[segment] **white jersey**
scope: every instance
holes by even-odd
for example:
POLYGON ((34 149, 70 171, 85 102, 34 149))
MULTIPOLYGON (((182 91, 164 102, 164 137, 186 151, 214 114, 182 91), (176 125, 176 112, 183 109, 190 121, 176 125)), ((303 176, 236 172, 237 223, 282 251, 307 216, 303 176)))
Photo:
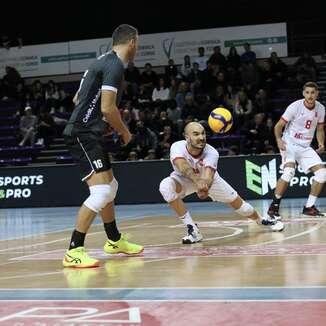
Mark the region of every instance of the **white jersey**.
POLYGON ((216 171, 219 155, 216 149, 207 143, 202 152, 198 156, 194 156, 189 153, 186 146, 187 142, 184 140, 173 143, 170 149, 170 160, 172 164, 174 170, 177 175, 182 176, 182 173, 178 169, 174 163, 177 159, 184 158, 189 164, 193 169, 196 174, 202 175, 206 167, 209 167, 216 171))
POLYGON ((290 142, 299 145, 303 147, 309 147, 313 139, 317 124, 321 124, 324 123, 325 112, 325 108, 320 102, 316 101, 315 106, 312 110, 308 109, 304 104, 304 99, 302 99, 294 102, 289 105, 283 114, 281 118, 288 123, 283 133, 282 140, 290 142))

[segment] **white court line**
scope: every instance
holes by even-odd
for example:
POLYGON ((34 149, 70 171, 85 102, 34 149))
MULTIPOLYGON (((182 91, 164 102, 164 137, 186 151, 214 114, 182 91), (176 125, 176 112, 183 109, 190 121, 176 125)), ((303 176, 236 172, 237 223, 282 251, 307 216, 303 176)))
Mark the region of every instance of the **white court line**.
MULTIPOLYGON (((34 277, 45 276, 59 274, 63 274, 63 270, 60 271, 54 272, 35 273, 31 274, 26 274, 16 275, 10 276, 0 277, 0 280, 5 280, 14 279, 25 278, 34 277)), ((29 290, 27 287, 25 290, 29 290)))
MULTIPOLYGON (((208 241, 221 239, 231 237, 236 236, 242 233, 243 231, 243 229, 239 228, 224 226, 218 226, 218 227, 230 229, 233 229, 234 231, 233 233, 228 235, 216 237, 206 238, 203 239, 205 242, 208 241)), ((179 242, 173 242, 169 243, 157 244, 146 245, 146 247, 156 247, 173 245, 177 244, 181 244, 180 240, 179 242)))
MULTIPOLYGON (((50 241, 32 244, 27 244, 15 247, 10 248, 0 249, 0 253, 2 252, 6 252, 12 250, 23 249, 27 247, 33 247, 45 245, 68 240, 71 238, 69 237, 71 236, 67 237, 50 241)), ((144 225, 153 224, 151 223, 143 223, 141 224, 140 224, 132 226, 121 227, 120 229, 129 229, 136 228, 140 227, 144 225)), ((96 231, 98 232, 93 232, 87 233, 87 236, 103 233, 105 231, 96 231)))
MULTIPOLYGON (((146 303, 167 302, 189 302, 208 303, 231 302, 292 302, 325 302, 326 299, 242 299, 181 299, 131 299, 125 298, 127 299, 87 299, 83 300, 69 299, 12 299, 6 300, 0 299, 0 301, 9 304, 15 304, 15 302, 25 302, 29 303, 37 301, 48 302, 87 302, 91 303, 100 302, 142 302, 146 303)), ((94 288, 77 288, 87 290, 94 288)), ((30 290, 28 287, 24 290, 30 290)), ((40 290, 48 290, 44 288, 40 290)), ((38 325, 44 325, 43 323, 38 325)), ((136 287, 132 290, 137 289, 136 287)))
MULTIPOLYGON (((18 237, 12 238, 0 239, 0 242, 8 241, 19 240, 27 239, 37 237, 44 235, 54 234, 62 232, 71 231, 73 231, 72 230, 71 226, 70 228, 67 228, 54 231, 50 231, 42 233, 29 234, 25 236, 18 237)), ((125 222, 129 220, 134 220, 146 218, 150 217, 154 217, 152 216, 124 216, 120 221, 117 217, 116 220, 120 223, 125 222)), ((102 223, 100 222, 99 223, 95 223, 91 225, 93 226, 95 226, 102 225, 102 223)), ((153 224, 151 223, 144 223, 147 224, 153 224)))
POLYGON ((249 245, 247 245, 251 247, 254 246, 259 246, 273 243, 282 242, 308 234, 313 232, 321 228, 326 222, 326 221, 321 222, 323 223, 319 223, 315 226, 305 231, 286 237, 286 236, 280 239, 263 242, 255 244, 249 245))

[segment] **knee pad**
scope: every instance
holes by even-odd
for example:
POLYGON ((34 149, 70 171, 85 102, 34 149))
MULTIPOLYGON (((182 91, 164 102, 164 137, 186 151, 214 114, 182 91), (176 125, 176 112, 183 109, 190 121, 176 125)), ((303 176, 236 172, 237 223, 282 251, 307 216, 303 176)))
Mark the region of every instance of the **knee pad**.
POLYGON ((322 168, 314 172, 314 181, 318 182, 319 183, 325 183, 326 181, 326 169, 324 168, 322 168))
POLYGON ((295 174, 295 169, 292 167, 285 167, 283 173, 281 177, 282 181, 283 179, 284 181, 289 183, 294 176, 295 174))
POLYGON ((171 202, 177 199, 178 197, 178 195, 176 191, 176 186, 175 182, 171 177, 167 177, 161 181, 159 188, 159 190, 163 197, 166 202, 171 202))
POLYGON ((115 178, 109 185, 106 184, 96 185, 89 187, 90 191, 90 196, 85 200, 84 205, 90 209, 97 213, 109 203, 113 201, 116 195, 118 187, 118 183, 115 178))
POLYGON ((250 216, 254 213, 254 209, 249 203, 245 202, 243 202, 243 203, 239 209, 235 210, 235 212, 242 216, 250 216))

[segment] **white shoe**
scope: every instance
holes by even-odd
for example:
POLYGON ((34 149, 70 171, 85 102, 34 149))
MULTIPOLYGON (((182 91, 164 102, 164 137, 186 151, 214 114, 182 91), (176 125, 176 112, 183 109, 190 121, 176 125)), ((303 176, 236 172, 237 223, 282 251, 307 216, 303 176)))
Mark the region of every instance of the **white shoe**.
POLYGON ((278 220, 267 218, 265 218, 257 222, 257 224, 263 227, 269 228, 270 230, 275 231, 279 231, 277 232, 283 231, 284 227, 284 224, 280 221, 276 221, 278 220))
POLYGON ((203 239, 203 237, 199 230, 197 226, 194 227, 193 225, 189 224, 187 226, 187 234, 186 236, 182 238, 182 243, 185 244, 191 244, 199 242, 203 239))

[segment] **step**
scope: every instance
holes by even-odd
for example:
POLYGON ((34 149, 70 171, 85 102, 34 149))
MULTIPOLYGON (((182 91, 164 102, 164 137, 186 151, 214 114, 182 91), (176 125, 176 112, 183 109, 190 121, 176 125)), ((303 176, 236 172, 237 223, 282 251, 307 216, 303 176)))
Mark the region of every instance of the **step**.
POLYGON ((52 142, 54 144, 64 144, 65 142, 64 143, 64 138, 60 137, 56 137, 58 138, 54 138, 52 142))
POLYGON ((67 149, 67 148, 66 144, 51 144, 50 147, 50 149, 63 150, 67 149))
POLYGON ((55 163, 57 158, 56 154, 55 156, 49 156, 39 157, 34 160, 34 163, 37 163, 35 162, 40 163, 51 162, 55 163))
POLYGON ((60 150, 54 149, 46 149, 48 150, 43 150, 39 153, 39 157, 42 156, 42 157, 50 155, 57 155, 68 154, 69 152, 69 150, 67 149, 60 150))

